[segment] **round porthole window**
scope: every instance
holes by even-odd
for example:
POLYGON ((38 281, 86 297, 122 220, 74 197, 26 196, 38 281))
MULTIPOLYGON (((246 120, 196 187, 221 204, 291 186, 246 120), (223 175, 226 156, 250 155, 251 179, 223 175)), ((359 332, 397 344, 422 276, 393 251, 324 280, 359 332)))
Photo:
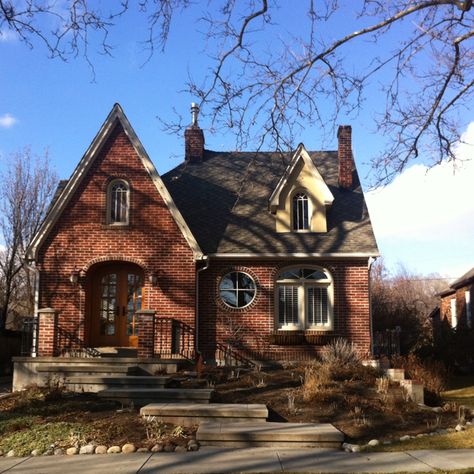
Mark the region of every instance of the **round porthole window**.
POLYGON ((256 285, 254 280, 251 276, 244 272, 238 271, 234 271, 226 274, 222 279, 219 286, 219 290, 220 298, 226 306, 233 308, 244 308, 252 303, 256 295, 256 285))

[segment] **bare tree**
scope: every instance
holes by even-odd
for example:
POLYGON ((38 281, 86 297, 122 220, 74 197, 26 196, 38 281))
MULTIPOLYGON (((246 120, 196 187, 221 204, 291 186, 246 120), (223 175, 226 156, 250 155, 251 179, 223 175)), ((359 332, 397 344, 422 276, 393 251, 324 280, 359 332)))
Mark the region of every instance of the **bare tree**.
POLYGON ((47 209, 57 185, 57 179, 55 173, 51 171, 47 155, 41 158, 32 156, 31 150, 27 148, 20 152, 10 157, 6 169, 1 173, 0 180, 2 184, 0 188, 0 238, 2 242, 2 248, 0 254, 0 330, 4 330, 8 315, 20 315, 32 314, 33 310, 34 286, 32 273, 24 264, 23 259, 28 244, 33 236, 38 230, 41 223, 46 214, 47 209))
POLYGON ((419 350, 424 347, 431 344, 432 332, 432 325, 428 315, 439 303, 438 293, 447 287, 448 280, 436 274, 428 275, 423 275, 410 272, 402 267, 393 272, 389 272, 384 263, 383 259, 379 259, 372 268, 371 277, 373 324, 376 331, 401 327, 401 348, 403 353, 419 350))
MULTIPOLYGON (((307 0, 297 28, 275 20, 281 7, 301 9, 301 2, 284 2, 277 0, 211 0, 198 8, 187 0, 140 0, 137 5, 146 20, 148 33, 144 39, 152 55, 156 45, 164 47, 176 12, 184 9, 200 8, 198 15, 207 27, 204 34, 205 46, 213 61, 207 76, 188 80, 188 91, 197 96, 212 128, 226 127, 234 131, 238 148, 244 148, 251 142, 258 147, 267 146, 283 150, 294 148, 302 128, 316 124, 331 134, 337 121, 353 119, 364 106, 366 98, 379 92, 375 129, 388 138, 387 148, 373 160, 377 182, 389 181, 412 160, 421 156, 430 157, 433 163, 456 159, 454 145, 458 142, 474 90, 474 24, 472 0, 390 0, 357 0, 343 3, 336 0, 307 0)), ((0 29, 6 25, 30 45, 36 37, 44 42, 53 56, 65 57, 82 53, 88 58, 90 32, 101 32, 101 52, 110 53, 108 35, 116 21, 132 9, 127 0, 122 1, 118 10, 101 11, 86 0, 70 0, 63 11, 54 11, 46 1, 27 0, 22 11, 6 0, 0 0, 0 29), (55 15, 59 27, 50 33, 35 20, 42 15, 55 15)), ((165 126, 173 132, 182 128, 178 120, 165 126)))

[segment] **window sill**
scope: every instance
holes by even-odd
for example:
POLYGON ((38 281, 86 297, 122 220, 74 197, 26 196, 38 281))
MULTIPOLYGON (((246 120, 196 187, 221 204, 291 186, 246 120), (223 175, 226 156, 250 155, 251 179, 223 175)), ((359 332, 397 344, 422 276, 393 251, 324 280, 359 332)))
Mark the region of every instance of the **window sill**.
POLYGON ((329 343, 340 336, 332 331, 331 329, 325 330, 308 330, 303 331, 301 330, 279 330, 269 335, 269 343, 273 345, 325 345, 329 343))
POLYGON ((103 224, 102 227, 103 229, 112 230, 123 230, 128 229, 131 227, 129 223, 125 224, 103 224))

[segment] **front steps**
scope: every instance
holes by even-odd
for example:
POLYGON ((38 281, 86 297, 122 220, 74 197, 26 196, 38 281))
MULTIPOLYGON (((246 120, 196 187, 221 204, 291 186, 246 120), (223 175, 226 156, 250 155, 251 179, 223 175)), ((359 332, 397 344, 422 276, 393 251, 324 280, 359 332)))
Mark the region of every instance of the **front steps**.
POLYGON ((246 447, 268 447, 297 448, 305 447, 328 448, 340 448, 345 436, 330 423, 277 423, 271 422, 267 423, 251 422, 230 423, 224 422, 202 422, 199 427, 196 434, 196 439, 201 445, 211 446, 241 448, 246 447))
POLYGON ((86 392, 95 393, 109 389, 124 388, 132 390, 138 388, 154 388, 177 387, 180 383, 175 381, 168 376, 139 376, 135 375, 119 376, 115 376, 102 375, 98 376, 88 375, 82 375, 78 376, 72 376, 67 378, 64 383, 67 390, 75 392, 86 392))
POLYGON ((135 365, 120 365, 90 364, 73 364, 61 365, 46 365, 38 367, 37 371, 47 373, 57 378, 68 377, 93 375, 111 376, 130 375, 138 373, 138 367, 135 365))
POLYGON ((157 402, 164 403, 186 403, 207 404, 210 402, 213 392, 211 389, 193 389, 171 388, 117 388, 103 390, 97 393, 99 397, 120 402, 124 404, 133 404, 141 407, 148 404, 157 402))
POLYGON ((140 415, 145 416, 152 416, 166 423, 170 423, 183 426, 191 426, 199 424, 206 421, 217 422, 242 422, 247 421, 262 423, 266 422, 268 415, 268 410, 266 406, 262 404, 222 404, 212 403, 206 404, 186 403, 155 403, 149 404, 141 408, 140 415))

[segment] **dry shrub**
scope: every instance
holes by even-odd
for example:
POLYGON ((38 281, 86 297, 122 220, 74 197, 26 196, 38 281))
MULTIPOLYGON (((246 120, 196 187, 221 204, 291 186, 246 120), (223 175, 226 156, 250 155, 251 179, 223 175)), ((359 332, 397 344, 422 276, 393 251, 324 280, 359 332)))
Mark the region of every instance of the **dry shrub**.
POLYGON ((324 347, 321 354, 321 358, 323 363, 334 367, 339 366, 353 366, 361 364, 361 359, 359 355, 352 345, 344 339, 339 338, 324 347))
POLYGON ((304 380, 302 386, 302 394, 304 401, 310 401, 316 399, 323 401, 328 398, 332 381, 332 377, 330 371, 330 367, 319 362, 313 362, 305 367, 304 374, 304 380))
POLYGON ((423 384, 425 389, 433 395, 439 397, 441 392, 446 388, 449 376, 449 372, 445 365, 440 361, 428 359, 426 360, 422 360, 413 354, 411 354, 406 357, 399 356, 392 359, 392 366, 405 369, 406 375, 410 379, 418 381, 423 384))

